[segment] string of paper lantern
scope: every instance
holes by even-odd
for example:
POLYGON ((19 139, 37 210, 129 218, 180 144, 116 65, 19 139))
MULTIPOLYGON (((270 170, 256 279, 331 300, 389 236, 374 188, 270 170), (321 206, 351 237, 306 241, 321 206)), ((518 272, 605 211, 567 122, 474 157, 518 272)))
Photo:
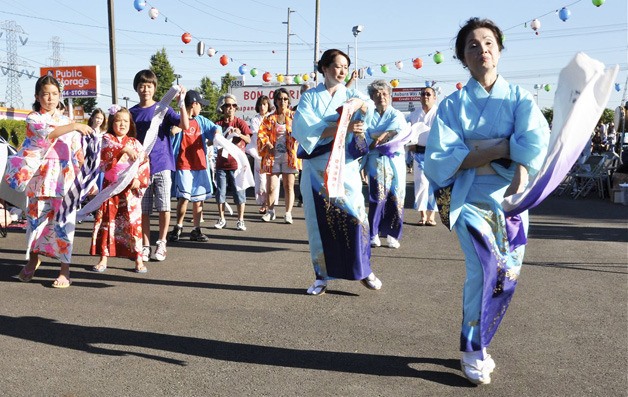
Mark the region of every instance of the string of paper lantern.
MULTIPOLYGON (((388 64, 393 63, 398 70, 402 71, 404 67, 404 60, 410 61, 415 70, 420 70, 424 65, 422 57, 432 58, 433 61, 437 66, 445 61, 445 57, 442 51, 438 51, 413 58, 388 62, 380 64, 379 70, 384 74, 388 73, 390 69, 388 64)), ((571 11, 568 7, 573 6, 583 0, 577 0, 558 9, 524 22, 524 27, 530 26, 536 35, 540 35, 541 23, 540 19, 550 14, 555 13, 561 21, 565 22, 571 17, 571 11)), ((275 78, 280 83, 293 83, 300 84, 303 82, 315 77, 315 72, 309 73, 301 73, 293 75, 286 75, 279 73, 275 74, 275 78)), ((145 0, 134 0, 133 5, 138 12, 141 12, 149 6, 148 15, 152 21, 163 15, 166 22, 169 21, 168 17, 164 15, 155 7, 145 0)), ((205 54, 212 58, 218 51, 212 47, 206 48, 205 43, 199 39, 196 48, 197 55, 201 56, 205 54)), ((249 68, 246 63, 242 63, 238 68, 238 72, 242 75, 249 73, 252 77, 256 77, 259 73, 258 68, 254 67, 249 68)), ((358 72, 360 78, 374 75, 374 64, 360 68, 358 72)), ((174 25, 184 30, 180 40, 186 45, 192 42, 193 38, 192 34, 170 20, 174 25)), ((226 66, 231 62, 235 62, 235 60, 223 53, 219 58, 219 62, 222 66, 226 66)), ((273 78, 273 74, 267 71, 262 74, 262 80, 265 82, 271 82, 273 78)), ((604 4, 605 0, 590 0, 594 6, 599 7, 604 4)), ((390 84, 396 87, 400 84, 399 79, 393 79, 390 84)), ((550 84, 546 84, 542 87, 548 92, 551 88, 550 84)), ((457 82, 456 89, 462 89, 462 83, 457 82)), ((521 25, 516 26, 503 31, 505 32, 521 25)), ((426 81, 426 86, 430 86, 429 81, 426 81)), ((452 47, 448 50, 453 52, 452 47)), ((621 86, 617 83, 616 88, 621 86)))

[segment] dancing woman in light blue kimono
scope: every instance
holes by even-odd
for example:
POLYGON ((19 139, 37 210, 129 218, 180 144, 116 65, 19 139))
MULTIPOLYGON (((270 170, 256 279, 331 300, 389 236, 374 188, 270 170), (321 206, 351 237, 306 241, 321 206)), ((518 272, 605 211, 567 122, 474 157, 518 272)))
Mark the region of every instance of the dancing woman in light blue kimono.
POLYGON ((465 256, 466 276, 463 292, 463 317, 461 333, 462 369, 468 380, 475 384, 488 384, 496 363, 486 351, 502 319, 514 292, 523 259, 528 223, 527 212, 507 218, 501 205, 503 198, 522 191, 527 183, 529 175, 535 174, 543 163, 549 139, 549 129, 546 121, 530 93, 517 86, 509 84, 497 72, 497 66, 503 47, 502 31, 491 21, 472 18, 461 28, 456 40, 456 56, 469 69, 471 76, 465 87, 446 98, 440 105, 427 142, 425 173, 434 187, 443 223, 456 231, 465 256))
POLYGON ((399 248, 402 233, 404 204, 406 188, 406 170, 404 145, 410 137, 410 129, 402 113, 396 109, 392 107, 392 87, 384 80, 376 80, 368 86, 368 92, 375 105, 375 111, 366 118, 366 138, 369 145, 369 152, 362 161, 369 180, 369 209, 368 216, 370 227, 371 247, 381 247, 380 235, 387 237, 387 245, 392 248, 399 248))
POLYGON ((367 151, 364 122, 358 119, 373 110, 373 103, 362 93, 345 87, 344 82, 350 63, 349 57, 340 50, 332 49, 324 52, 318 64, 318 71, 324 75, 324 82, 304 93, 301 97, 293 123, 293 135, 300 144, 299 157, 303 159, 303 167, 300 185, 303 201, 311 258, 316 278, 314 283, 306 292, 311 295, 319 295, 325 293, 329 279, 338 278, 361 281, 367 288, 377 290, 381 288, 382 282, 371 272, 370 259, 369 228, 359 171, 360 167, 359 160, 367 151), (337 129, 338 107, 351 100, 357 109, 349 126, 345 142, 345 162, 343 166, 344 197, 330 198, 325 185, 325 173, 337 129))

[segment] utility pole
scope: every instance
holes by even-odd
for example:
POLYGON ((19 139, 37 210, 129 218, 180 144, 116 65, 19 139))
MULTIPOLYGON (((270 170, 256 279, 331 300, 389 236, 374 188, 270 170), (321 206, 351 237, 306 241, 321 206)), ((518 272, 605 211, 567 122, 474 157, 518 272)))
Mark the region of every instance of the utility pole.
POLYGON ((114 11, 114 0, 108 0, 108 13, 109 35, 110 64, 111 82, 111 88, 112 104, 117 104, 117 80, 116 71, 115 38, 114 11))
POLYGON ((318 83, 318 78, 317 67, 319 48, 319 38, 320 16, 320 0, 316 0, 315 5, 315 35, 314 58, 314 63, 313 61, 315 77, 314 79, 315 83, 318 83))
POLYGON ((290 28, 290 14, 295 11, 288 8, 287 17, 287 22, 282 23, 287 25, 287 42, 286 63, 286 76, 289 75, 289 70, 290 50, 290 35, 291 37, 290 28))

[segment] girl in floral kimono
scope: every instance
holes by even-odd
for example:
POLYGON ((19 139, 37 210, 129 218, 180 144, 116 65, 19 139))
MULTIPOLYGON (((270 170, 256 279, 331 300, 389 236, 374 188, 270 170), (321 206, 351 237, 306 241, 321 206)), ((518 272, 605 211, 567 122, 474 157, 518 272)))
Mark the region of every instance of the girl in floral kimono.
POLYGON ((443 223, 456 231, 465 256, 466 276, 463 292, 463 318, 460 338, 462 355, 461 364, 464 375, 474 384, 489 384, 496 363, 486 351, 502 319, 514 292, 523 259, 528 225, 527 211, 513 217, 506 217, 501 203, 505 197, 521 192, 527 184, 528 176, 537 173, 545 158, 549 137, 549 129, 546 121, 530 93, 518 86, 509 84, 496 70, 503 46, 502 31, 492 21, 472 18, 462 27, 456 38, 456 56, 470 72, 471 76, 465 87, 446 98, 440 105, 427 142, 425 165, 426 175, 433 184, 443 223))
POLYGON ((41 263, 40 255, 58 259, 61 263, 60 273, 51 286, 57 288, 66 288, 70 286, 70 265, 75 227, 76 211, 72 209, 59 218, 58 213, 63 210, 63 201, 74 181, 83 161, 81 146, 81 134, 86 135, 93 133, 93 129, 85 124, 71 122, 61 109, 61 85, 54 77, 47 75, 37 79, 35 90, 34 110, 27 118, 26 138, 22 145, 45 155, 39 168, 26 187, 27 205, 27 263, 17 276, 21 282, 30 282, 41 263))
POLYGON ((104 188, 117 182, 120 173, 130 167, 135 160, 140 162, 137 174, 127 187, 118 194, 106 200, 97 211, 91 245, 91 255, 100 255, 100 261, 92 269, 97 272, 104 272, 107 267, 107 257, 112 256, 129 258, 135 260, 135 273, 146 273, 147 269, 143 262, 141 252, 142 248, 141 201, 144 192, 148 185, 150 176, 149 163, 141 144, 136 138, 136 129, 130 113, 126 108, 114 109, 115 113, 109 117, 107 133, 103 136, 103 146, 101 152, 101 166, 105 176, 103 184, 104 188))

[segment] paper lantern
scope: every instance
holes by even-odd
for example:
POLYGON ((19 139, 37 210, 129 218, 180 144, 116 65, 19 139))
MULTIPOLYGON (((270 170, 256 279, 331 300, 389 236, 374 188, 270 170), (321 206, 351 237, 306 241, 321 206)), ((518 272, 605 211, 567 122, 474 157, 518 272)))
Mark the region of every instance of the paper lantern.
POLYGON ((134 7, 138 12, 143 10, 146 6, 146 2, 143 0, 135 0, 134 3, 134 7))
POLYGON ((150 18, 154 20, 155 19, 159 16, 159 10, 153 7, 149 10, 148 14, 150 18))
POLYGON ((434 62, 437 64, 439 64, 443 62, 443 57, 442 53, 441 53, 437 51, 434 55, 433 58, 434 62))
POLYGON ((256 77, 258 74, 258 72, 256 68, 252 68, 249 73, 252 77, 256 77))
POLYGON ((285 78, 285 83, 288 84, 293 84, 294 80, 293 81, 293 76, 289 75, 286 75, 285 78))
POLYGON ((192 38, 191 34, 187 32, 185 32, 181 37, 182 42, 185 44, 187 44, 191 42, 192 38))
POLYGON ((563 22, 568 20, 571 14, 571 11, 565 7, 562 7, 558 14, 559 16, 559 17, 563 22))
POLYGON ((367 67, 366 71, 369 76, 372 76, 373 75, 373 71, 372 71, 371 67, 367 67))
POLYGON ((534 86, 534 90, 535 89, 537 90, 542 89, 543 85, 542 87, 542 84, 535 84, 534 86))
POLYGON ((413 62, 413 66, 415 69, 419 69, 423 66, 423 62, 421 58, 416 58, 411 62, 413 62))
POLYGON ((382 72, 383 73, 387 73, 389 69, 389 67, 385 64, 383 64, 380 69, 382 72))
POLYGON ((596 6, 597 7, 599 7, 604 4, 605 0, 592 0, 592 4, 596 6))
POLYGON ((431 86, 431 82, 427 80, 425 82, 425 87, 429 87, 431 86))
POLYGON ((207 49, 207 54, 209 57, 213 57, 215 55, 216 51, 213 47, 211 47, 207 49))
POLYGON ((398 70, 402 70, 404 65, 402 61, 398 61, 394 63, 396 64, 395 65, 398 70))
POLYGON ((346 75, 344 81, 346 83, 348 83, 349 82, 351 78, 350 79, 350 75, 346 75))
POLYGON ((295 75, 293 79, 294 83, 297 84, 301 84, 303 81, 300 75, 295 75))
POLYGON ((312 72, 311 71, 310 76, 312 79, 316 79, 317 75, 317 74, 316 72, 312 72))
POLYGON ((394 79, 390 81, 391 86, 394 88, 395 88, 399 85, 399 81, 398 79, 394 79))
POLYGON ((549 84, 545 84, 544 87, 543 87, 546 92, 549 92, 551 89, 551 85, 549 84))
POLYGON ((197 44, 197 55, 199 56, 203 56, 205 52, 205 46, 204 42, 200 41, 197 44))
POLYGON ((270 82, 272 79, 272 74, 269 72, 265 72, 262 77, 263 81, 266 82, 270 82))
POLYGON ((249 70, 246 64, 242 64, 239 68, 238 70, 241 75, 245 75, 249 70))
POLYGON ((229 58, 225 55, 222 55, 219 61, 222 66, 226 66, 229 62, 229 58))
POLYGON ((308 74, 303 74, 302 77, 303 81, 308 81, 310 77, 308 74))
POLYGON ((461 90, 463 88, 463 84, 460 82, 459 81, 456 85, 456 89, 459 90, 461 90))
POLYGON ((621 85, 619 83, 615 83, 615 89, 617 92, 621 91, 621 85))
POLYGON ((285 79, 284 75, 280 74, 279 75, 278 73, 276 78, 279 83, 283 83, 285 80, 285 79))
POLYGON ((541 26, 541 22, 537 19, 533 19, 530 25, 530 26, 537 36, 539 34, 538 30, 539 30, 541 26))

